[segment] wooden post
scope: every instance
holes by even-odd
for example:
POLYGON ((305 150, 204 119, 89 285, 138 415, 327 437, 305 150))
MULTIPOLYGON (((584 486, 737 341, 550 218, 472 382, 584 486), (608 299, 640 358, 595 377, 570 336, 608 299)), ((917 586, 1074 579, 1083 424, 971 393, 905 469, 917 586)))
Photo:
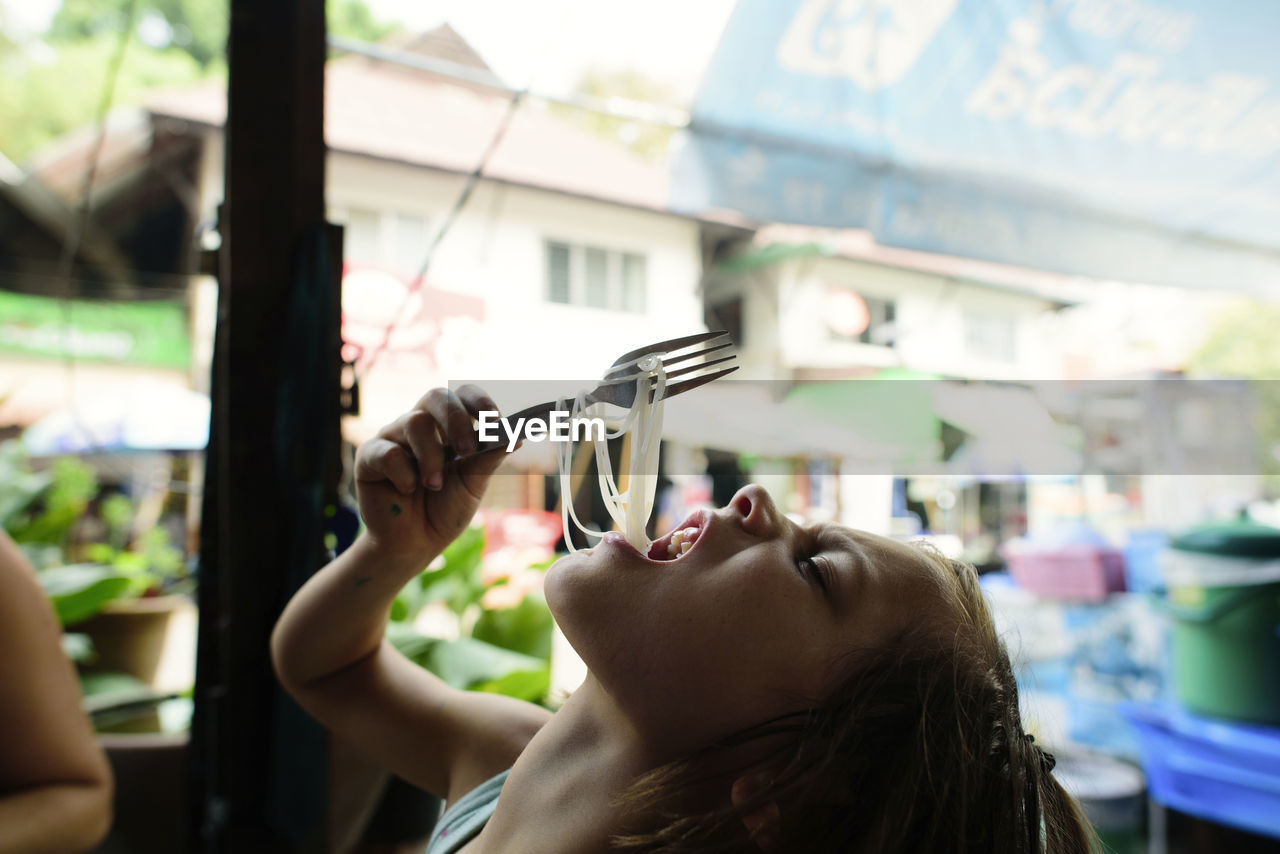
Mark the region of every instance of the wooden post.
POLYGON ((230 0, 229 79, 219 304, 212 387, 213 414, 205 490, 199 591, 200 623, 196 694, 188 777, 189 852, 319 852, 325 850, 326 742, 322 732, 280 692, 269 664, 268 641, 274 622, 292 590, 323 562, 323 508, 333 497, 338 436, 340 232, 324 227, 323 75, 326 52, 323 0, 230 0))

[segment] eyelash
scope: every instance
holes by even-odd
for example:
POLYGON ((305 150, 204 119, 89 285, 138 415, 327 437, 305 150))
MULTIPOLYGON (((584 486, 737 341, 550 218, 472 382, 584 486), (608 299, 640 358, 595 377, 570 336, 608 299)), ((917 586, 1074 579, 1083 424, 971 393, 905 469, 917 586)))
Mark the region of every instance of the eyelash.
POLYGON ((801 572, 817 584, 823 593, 826 594, 828 590, 827 581, 823 572, 818 562, 808 557, 802 557, 797 561, 797 565, 801 570, 801 572))

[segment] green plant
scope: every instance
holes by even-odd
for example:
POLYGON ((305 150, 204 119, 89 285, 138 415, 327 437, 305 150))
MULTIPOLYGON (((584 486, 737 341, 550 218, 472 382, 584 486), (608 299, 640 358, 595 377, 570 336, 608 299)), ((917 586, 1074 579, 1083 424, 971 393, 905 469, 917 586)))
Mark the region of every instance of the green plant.
POLYGON ((107 528, 107 542, 86 544, 82 549, 72 549, 72 532, 101 488, 93 468, 75 457, 59 457, 47 471, 33 471, 19 441, 0 443, 0 523, 30 558, 62 624, 70 626, 98 613, 107 603, 171 589, 186 576, 182 552, 170 544, 167 530, 153 527, 135 538, 130 535, 134 517, 133 503, 124 495, 111 495, 100 502, 100 514, 107 528), (88 561, 72 561, 69 556, 74 552, 88 561))
POLYGON ((99 511, 108 529, 107 542, 88 544, 84 549, 85 556, 94 563, 115 568, 122 576, 130 580, 129 592, 133 595, 156 594, 172 590, 187 577, 183 553, 171 544, 168 532, 160 527, 151 528, 135 536, 131 534, 135 512, 134 505, 127 497, 117 494, 104 499, 99 511))
POLYGON ((73 457, 60 457, 47 471, 37 472, 32 469, 19 441, 0 443, 0 523, 17 543, 26 546, 29 554, 41 559, 35 562, 38 568, 46 564, 49 550, 56 548, 60 554, 65 551, 72 528, 83 515, 100 486, 92 467, 73 457))
POLYGON ((485 540, 482 527, 472 527, 446 548, 439 561, 419 574, 398 596, 392 607, 386 638, 406 656, 455 687, 503 694, 534 702, 544 702, 550 689, 550 654, 553 620, 541 595, 527 593, 514 608, 487 608, 484 604, 485 593, 508 582, 504 577, 485 583, 482 570, 485 540), (412 626, 428 603, 444 602, 460 626, 458 638, 443 638, 424 635, 412 626))

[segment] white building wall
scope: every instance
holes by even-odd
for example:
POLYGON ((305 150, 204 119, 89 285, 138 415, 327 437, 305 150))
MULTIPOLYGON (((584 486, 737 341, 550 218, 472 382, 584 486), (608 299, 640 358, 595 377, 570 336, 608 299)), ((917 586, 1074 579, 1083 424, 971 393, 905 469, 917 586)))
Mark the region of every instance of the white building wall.
POLYGON ((779 305, 776 336, 782 360, 788 367, 825 369, 901 367, 955 376, 996 379, 1049 379, 1061 375, 1061 360, 1057 344, 1040 333, 1051 305, 1037 297, 936 276, 837 258, 792 259, 777 266, 779 305), (827 327, 826 291, 833 286, 849 288, 865 298, 892 300, 895 304, 896 343, 892 347, 832 339, 827 327), (976 321, 1009 325, 1013 343, 1010 358, 997 357, 976 352, 968 339, 967 325, 976 321))
MULTIPOLYGON (((622 352, 657 340, 705 330, 700 291, 701 253, 697 221, 543 190, 482 181, 437 249, 426 280, 429 287, 473 297, 483 302, 483 321, 460 320, 443 331, 426 366, 382 358, 362 384, 363 415, 349 426, 351 437, 358 440, 404 410, 432 385, 458 381, 594 379, 622 352), (646 259, 646 309, 641 313, 553 303, 546 300, 546 239, 640 255, 646 259)), ((346 222, 354 212, 374 212, 384 217, 379 265, 408 282, 426 256, 429 245, 464 187, 466 177, 406 164, 332 152, 327 160, 326 195, 331 220, 346 222), (395 215, 423 218, 417 251, 400 251, 395 215)), ((222 135, 211 133, 201 171, 202 211, 211 219, 222 196, 222 135)), ((523 404, 498 400, 508 410, 523 404)))
MULTIPOLYGON (((366 388, 364 427, 408 405, 431 384, 475 380, 594 380, 621 352, 661 339, 704 330, 702 304, 698 288, 701 270, 699 226, 691 220, 550 192, 482 181, 436 251, 426 280, 431 287, 483 299, 483 322, 468 324, 445 354, 439 353, 435 375, 382 376, 366 388), (554 303, 546 298, 547 240, 644 256, 646 269, 646 297, 643 313, 554 303)), ((398 164, 344 155, 330 155, 328 198, 336 219, 353 209, 423 214, 429 220, 419 256, 425 259, 428 246, 462 189, 466 178, 398 164)), ((513 400, 497 402, 509 409, 534 401, 513 400)))

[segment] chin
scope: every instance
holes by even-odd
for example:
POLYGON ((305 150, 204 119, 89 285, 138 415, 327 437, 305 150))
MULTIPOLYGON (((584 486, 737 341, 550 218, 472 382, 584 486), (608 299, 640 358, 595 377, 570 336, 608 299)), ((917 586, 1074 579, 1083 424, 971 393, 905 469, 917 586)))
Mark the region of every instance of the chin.
POLYGON ((621 577, 618 567, 606 558, 607 551, 584 550, 561 557, 547 570, 543 583, 543 594, 554 618, 562 629, 600 619, 601 615, 610 612, 619 591, 618 582, 621 577))

